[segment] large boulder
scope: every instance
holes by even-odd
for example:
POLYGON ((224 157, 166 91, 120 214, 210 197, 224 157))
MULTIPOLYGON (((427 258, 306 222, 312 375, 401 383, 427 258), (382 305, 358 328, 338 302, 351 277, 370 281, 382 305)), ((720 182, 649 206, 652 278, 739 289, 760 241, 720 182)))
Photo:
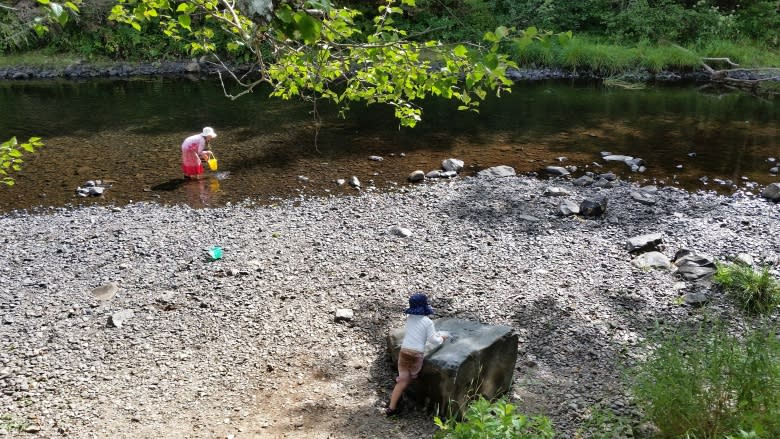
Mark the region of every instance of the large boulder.
MULTIPOLYGON (((465 407, 471 398, 481 395, 488 399, 492 399, 508 391, 512 384, 512 378, 518 353, 518 337, 509 326, 490 325, 459 319, 450 318, 435 320, 436 330, 451 334, 444 344, 426 352, 423 368, 418 378, 412 382, 407 391, 408 395, 420 405, 441 415, 458 412, 465 407)), ((389 331, 387 342, 390 354, 395 368, 404 334, 404 327, 389 331)))

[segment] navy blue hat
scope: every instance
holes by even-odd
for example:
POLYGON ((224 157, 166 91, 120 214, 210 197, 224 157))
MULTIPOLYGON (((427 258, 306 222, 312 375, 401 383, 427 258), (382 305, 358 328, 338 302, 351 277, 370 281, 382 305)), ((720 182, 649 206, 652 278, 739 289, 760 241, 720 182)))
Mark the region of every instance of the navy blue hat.
POLYGON ((429 315, 434 313, 433 308, 428 304, 428 300, 426 295, 421 293, 416 293, 411 295, 409 299, 409 308, 405 310, 405 314, 420 315, 429 315))

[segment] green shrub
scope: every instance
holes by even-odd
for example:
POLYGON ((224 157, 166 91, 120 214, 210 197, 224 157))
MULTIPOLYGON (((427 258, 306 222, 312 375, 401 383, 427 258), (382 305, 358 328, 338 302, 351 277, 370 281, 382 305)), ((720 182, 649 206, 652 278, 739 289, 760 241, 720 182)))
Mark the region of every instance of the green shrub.
POLYGON ((775 333, 776 327, 751 331, 742 339, 728 334, 723 325, 715 325, 714 329, 678 333, 661 341, 646 361, 633 369, 629 375, 637 402, 647 418, 659 428, 664 438, 678 438, 719 439, 729 435, 736 437, 751 437, 749 431, 761 438, 780 438, 780 341, 775 333))
POLYGON ((502 399, 491 402, 481 397, 471 403, 463 415, 463 419, 459 420, 453 416, 444 421, 437 416, 434 420, 439 429, 433 437, 437 439, 494 439, 502 438, 525 439, 552 439, 555 435, 550 419, 542 416, 529 417, 516 412, 515 406, 502 399))
POLYGON ((745 310, 752 313, 769 313, 780 303, 780 284, 769 272, 767 266, 757 271, 747 265, 737 263, 733 264, 724 264, 718 263, 716 273, 713 280, 738 301, 745 310))

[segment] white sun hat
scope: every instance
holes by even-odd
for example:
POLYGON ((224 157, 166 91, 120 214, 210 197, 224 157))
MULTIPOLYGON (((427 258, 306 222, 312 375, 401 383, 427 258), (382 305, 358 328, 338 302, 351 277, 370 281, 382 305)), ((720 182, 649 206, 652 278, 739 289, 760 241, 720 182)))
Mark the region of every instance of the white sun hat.
POLYGON ((204 127, 202 132, 201 135, 205 137, 209 137, 216 138, 217 134, 216 133, 212 127, 204 127))

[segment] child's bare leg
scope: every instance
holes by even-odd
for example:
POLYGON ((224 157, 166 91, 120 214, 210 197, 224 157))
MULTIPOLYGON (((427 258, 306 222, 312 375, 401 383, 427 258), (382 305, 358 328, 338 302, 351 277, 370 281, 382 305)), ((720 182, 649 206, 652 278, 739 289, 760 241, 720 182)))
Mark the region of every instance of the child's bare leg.
POLYGON ((411 377, 408 371, 400 372, 395 386, 391 395, 391 401, 390 399, 389 409, 394 410, 397 408, 398 401, 399 401, 404 391, 411 381, 411 377))

